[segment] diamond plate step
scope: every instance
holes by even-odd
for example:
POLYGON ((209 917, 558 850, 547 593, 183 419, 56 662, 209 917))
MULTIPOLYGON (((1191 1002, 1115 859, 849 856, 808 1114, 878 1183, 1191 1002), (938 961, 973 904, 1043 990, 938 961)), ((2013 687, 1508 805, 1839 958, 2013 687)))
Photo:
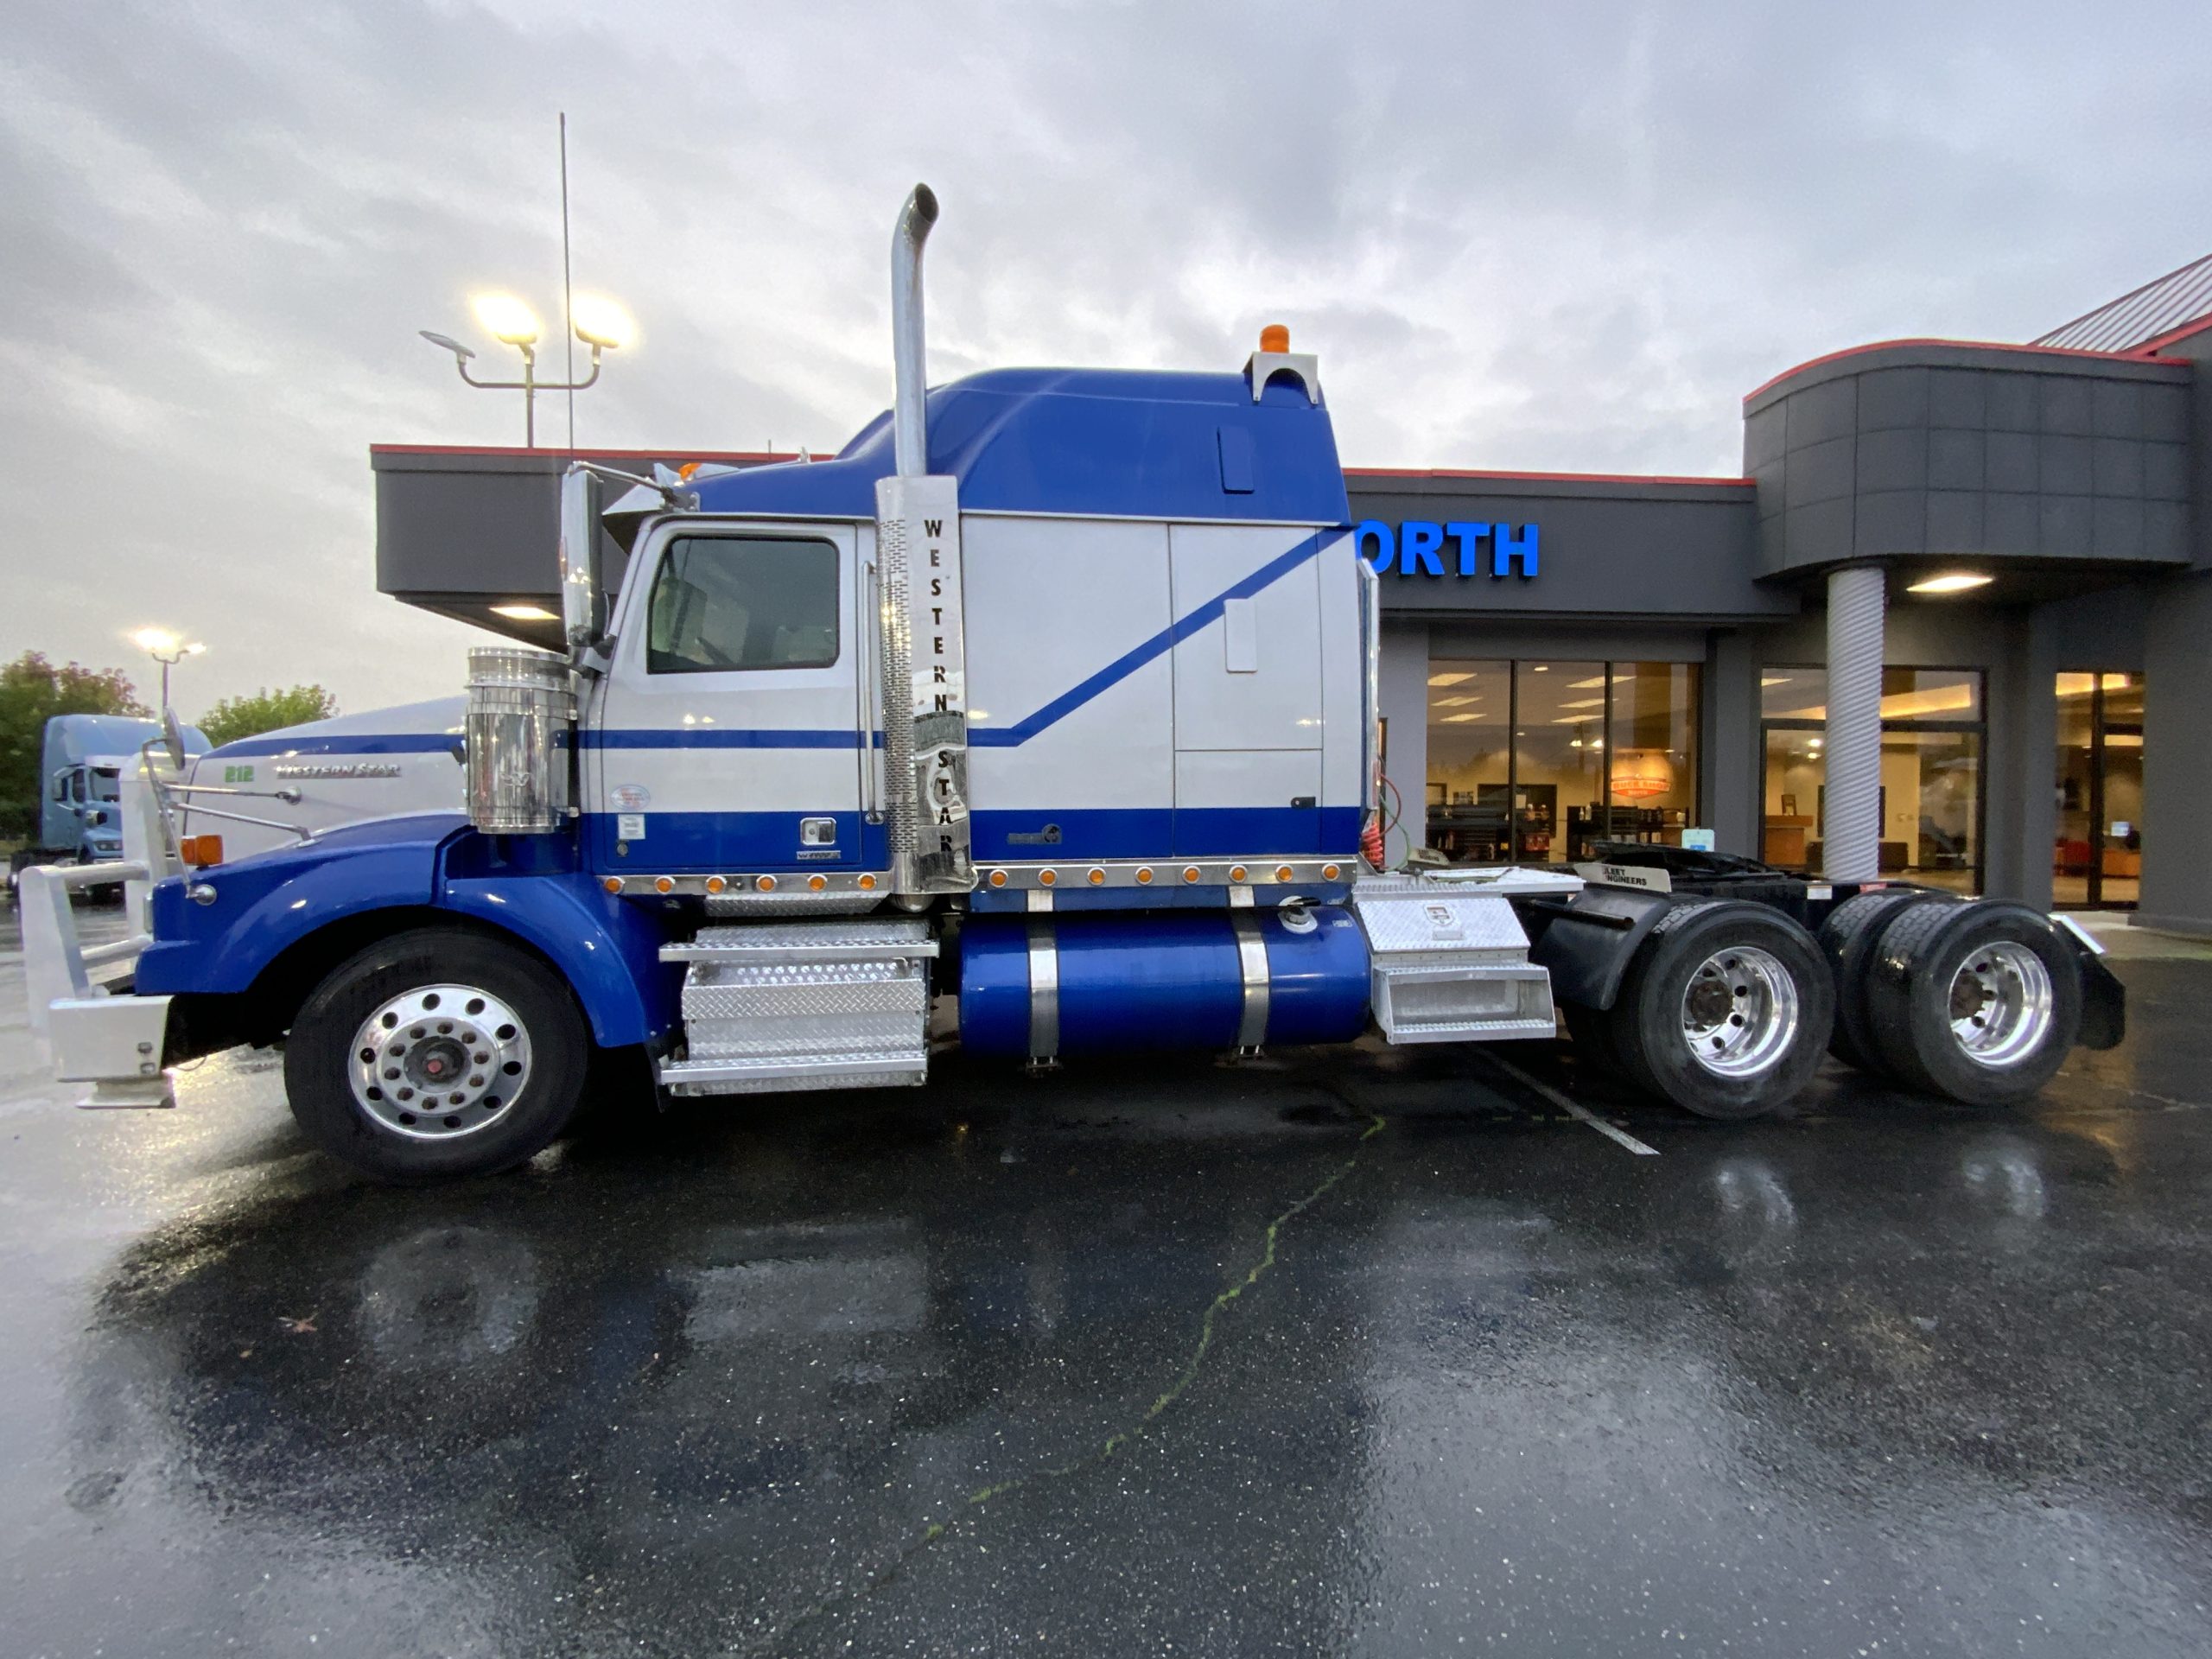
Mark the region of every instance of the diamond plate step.
POLYGON ((755 1056, 661 1062, 658 1070, 661 1084, 679 1096, 763 1093, 920 1084, 927 1079, 927 1052, 918 1049, 859 1058, 849 1055, 755 1056))
POLYGON ((938 955, 938 943, 930 937, 926 923, 918 918, 872 917, 857 918, 791 920, 704 927, 690 940, 662 945, 659 958, 668 962, 748 958, 863 960, 929 958, 938 955))
POLYGON ((690 963, 682 993, 685 1052, 658 1067, 661 1084, 679 1095, 736 1094, 919 1084, 926 1079, 930 960, 938 953, 925 923, 916 918, 868 918, 775 921, 703 928, 694 939, 662 948, 663 959, 690 963))

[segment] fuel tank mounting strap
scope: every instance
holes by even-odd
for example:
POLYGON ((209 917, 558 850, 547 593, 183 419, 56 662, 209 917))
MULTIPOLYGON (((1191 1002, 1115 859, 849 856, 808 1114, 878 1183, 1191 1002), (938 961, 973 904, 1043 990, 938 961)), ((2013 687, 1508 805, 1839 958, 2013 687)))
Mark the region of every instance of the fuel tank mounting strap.
POLYGON ((1263 1044, 1268 1022, 1270 999, 1270 980, 1268 963, 1259 912, 1252 910, 1233 910, 1229 913, 1236 937, 1242 983, 1243 1004, 1237 1045, 1242 1049, 1256 1049, 1263 1044))
POLYGON ((1029 993, 1029 1057, 1033 1060, 1056 1059, 1059 1046, 1058 956, 1054 920, 1049 914, 1037 914, 1030 916, 1027 926, 1029 993))

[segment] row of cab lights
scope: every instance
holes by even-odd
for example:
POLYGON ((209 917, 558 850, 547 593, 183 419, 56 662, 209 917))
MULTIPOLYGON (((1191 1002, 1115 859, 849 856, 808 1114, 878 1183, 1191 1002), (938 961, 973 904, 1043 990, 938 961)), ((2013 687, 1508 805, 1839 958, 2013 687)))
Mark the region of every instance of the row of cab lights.
MULTIPOLYGON (((702 887, 709 895, 718 895, 728 890, 731 881, 721 875, 708 876, 702 887)), ((626 878, 611 875, 602 878, 602 890, 610 894, 621 894, 630 886, 626 878)), ((760 893, 771 893, 779 890, 779 877, 764 874, 753 879, 751 884, 760 893)), ((649 886, 657 893, 670 894, 676 889, 675 878, 662 875, 652 879, 649 886)), ((872 892, 877 888, 880 878, 873 874, 863 874, 856 878, 855 885, 861 891, 872 892)), ((828 878, 817 874, 808 877, 804 884, 806 890, 817 893, 828 889, 828 878)))
MULTIPOLYGON (((779 890, 779 877, 765 874, 753 878, 751 886, 764 894, 779 890)), ((626 877, 610 875, 602 879, 603 890, 610 894, 621 894, 628 886, 626 877)), ((725 893, 730 885, 726 878, 717 875, 708 877, 703 888, 709 896, 725 893)), ((661 895, 673 893, 676 884, 674 878, 664 875, 652 879, 652 889, 661 895)), ((1244 885, 1250 876, 1247 866, 1232 865, 1228 873, 1231 885, 1244 885)), ((987 880, 992 888, 1003 888, 1007 883, 1010 873, 1001 868, 990 872, 987 880)), ((855 885, 860 891, 871 892, 876 889, 880 878, 870 873, 857 876, 855 885)), ((1038 872, 1039 885, 1049 888, 1058 885, 1058 872, 1050 868, 1038 872)), ((1294 868, 1287 864, 1275 867, 1273 878, 1280 884, 1294 880, 1294 868)), ((1105 869, 1093 866, 1084 877, 1090 886, 1103 886, 1106 880, 1105 869)), ((1340 878, 1342 867, 1333 862, 1323 865, 1320 873, 1323 880, 1333 881, 1340 878)), ((827 879, 819 874, 806 878, 806 890, 821 893, 828 887, 827 879)), ((1185 884, 1195 884, 1202 878, 1199 866, 1185 866, 1180 877, 1185 884)), ((1134 874, 1140 886, 1154 882, 1155 872, 1149 867, 1140 867, 1134 874)))
MULTIPOLYGON (((1242 864, 1231 866, 1227 875, 1231 885, 1244 885, 1249 880, 1249 871, 1242 864)), ((1058 872, 1050 868, 1038 871, 1037 880, 1041 887, 1052 887, 1058 884, 1058 872)), ((1003 868, 992 870, 988 876, 988 885, 995 889, 1007 886, 1010 874, 1003 868)), ((1185 867, 1180 874, 1183 882, 1192 885, 1199 880, 1203 871, 1197 865, 1185 867)), ((1286 884, 1295 878, 1292 866, 1281 864, 1274 870, 1274 880, 1286 884)), ((1140 867, 1135 873, 1135 880, 1141 885, 1151 885, 1156 878, 1151 867, 1140 867)), ((1087 872, 1086 880, 1090 886, 1102 886, 1107 878, 1103 868, 1093 867, 1087 872)), ((1332 863, 1322 866, 1321 875, 1325 880, 1336 880, 1341 873, 1339 865, 1332 863)))

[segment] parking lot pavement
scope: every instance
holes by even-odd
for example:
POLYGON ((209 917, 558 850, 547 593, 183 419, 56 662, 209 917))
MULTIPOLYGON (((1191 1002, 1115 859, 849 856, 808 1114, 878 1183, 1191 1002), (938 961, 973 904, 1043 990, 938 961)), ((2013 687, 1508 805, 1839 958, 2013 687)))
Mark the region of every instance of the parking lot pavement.
POLYGON ((693 1105, 660 1120, 613 1110, 518 1176, 429 1191, 376 1190, 308 1151, 285 1116, 271 1060, 222 1058, 187 1074, 173 1114, 76 1114, 41 1081, 22 1024, 20 954, 0 953, 0 1247, 10 1268, 0 1293, 0 1588, 9 1654, 1430 1653, 2202 1653, 2212 1586, 2211 960, 2151 944, 2119 963, 2134 1000, 2127 1046, 2077 1058, 2033 1109, 1980 1112, 1901 1096, 1833 1071, 1784 1119, 1719 1125, 1586 1092, 1564 1046, 1517 1046, 1511 1071, 1440 1050, 1072 1065, 1041 1080, 950 1058, 926 1090, 693 1105))

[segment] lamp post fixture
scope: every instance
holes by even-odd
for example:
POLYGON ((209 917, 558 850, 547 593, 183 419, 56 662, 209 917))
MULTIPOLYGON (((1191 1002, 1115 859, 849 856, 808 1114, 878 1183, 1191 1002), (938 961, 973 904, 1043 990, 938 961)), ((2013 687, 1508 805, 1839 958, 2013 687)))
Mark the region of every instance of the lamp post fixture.
POLYGON ((146 627, 137 631, 130 636, 131 641, 161 664, 160 707, 165 716, 170 706, 170 669, 187 658, 203 653, 207 647, 200 642, 184 643, 178 635, 168 630, 156 627, 146 627))
POLYGON ((472 349, 448 336, 429 330, 418 331, 426 340, 453 354, 461 378, 470 386, 489 390, 519 390, 524 392, 526 447, 535 448, 535 396, 541 391, 573 392, 588 389, 600 378, 602 351, 619 349, 628 343, 633 333, 628 315, 611 302, 579 299, 571 310, 571 326, 577 339, 590 346, 590 370, 587 377, 578 381, 547 382, 537 378, 537 348, 541 331, 538 319, 525 302, 503 293, 477 296, 473 303, 480 321, 499 342, 514 346, 522 357, 523 378, 514 382, 483 381, 472 376, 467 365, 476 354, 472 349))

